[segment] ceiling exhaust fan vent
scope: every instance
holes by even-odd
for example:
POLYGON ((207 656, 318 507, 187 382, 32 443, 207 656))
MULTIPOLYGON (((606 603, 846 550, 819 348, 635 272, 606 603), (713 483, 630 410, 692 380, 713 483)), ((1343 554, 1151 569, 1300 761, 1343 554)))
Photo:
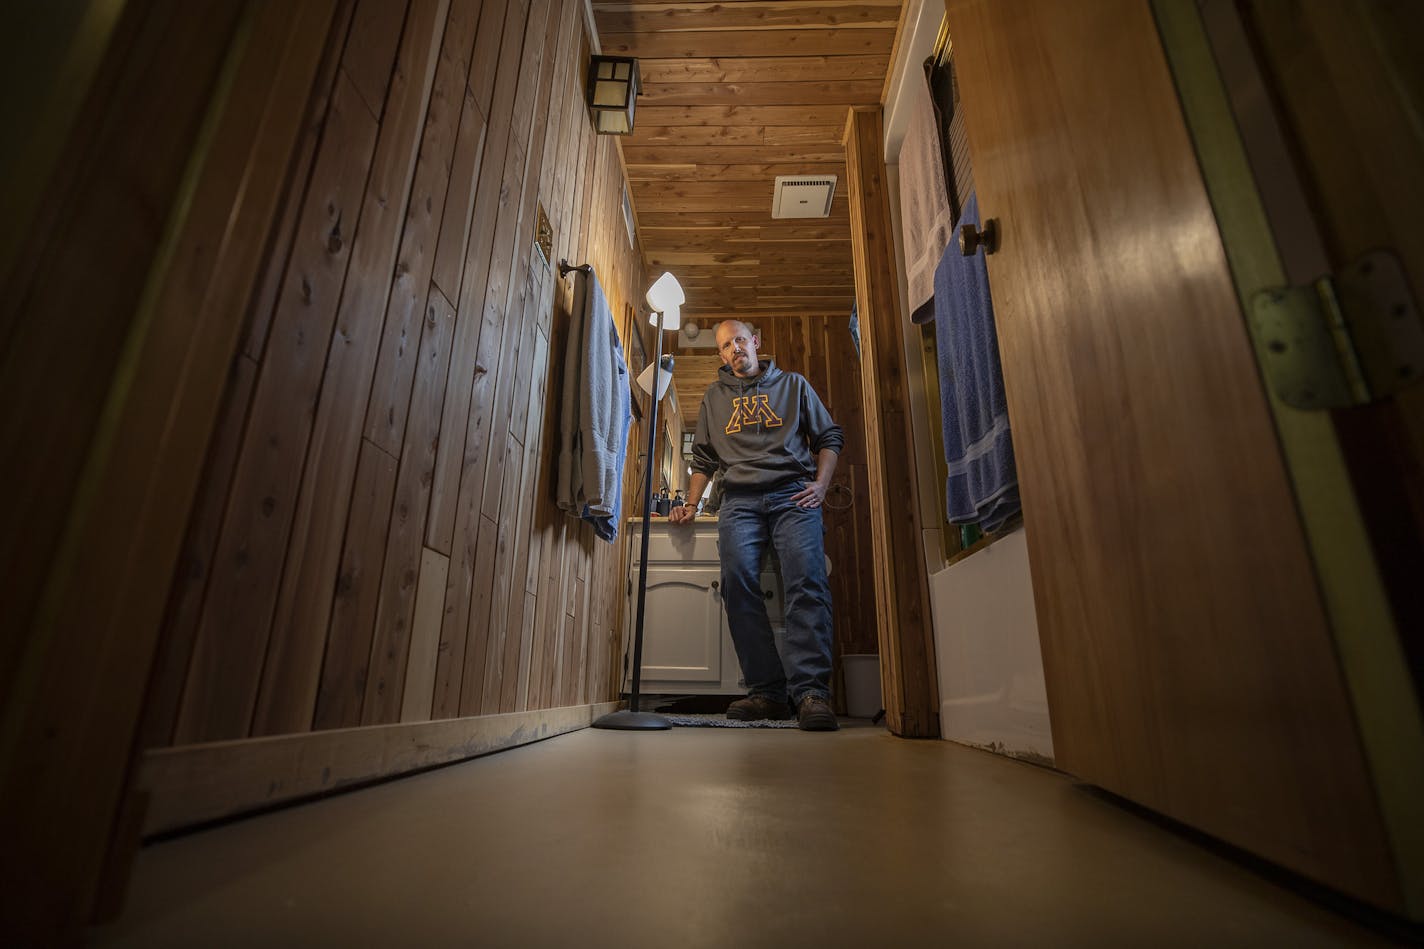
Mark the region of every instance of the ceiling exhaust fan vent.
POLYGON ((772 214, 772 218, 826 218, 830 212, 837 179, 835 175, 817 176, 776 176, 772 214))

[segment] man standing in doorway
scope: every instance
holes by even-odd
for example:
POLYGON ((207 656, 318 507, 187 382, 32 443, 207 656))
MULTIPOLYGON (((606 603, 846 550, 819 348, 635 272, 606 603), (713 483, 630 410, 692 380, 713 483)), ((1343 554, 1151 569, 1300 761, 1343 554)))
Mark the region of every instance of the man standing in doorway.
POLYGON ((722 368, 704 397, 694 443, 688 505, 672 510, 672 523, 690 523, 696 516, 696 504, 712 475, 721 470, 725 492, 717 516, 722 568, 722 595, 732 637, 750 695, 729 706, 726 717, 737 720, 790 718, 793 702, 800 729, 815 731, 837 730, 838 723, 829 703, 833 617, 825 563, 821 508, 845 438, 806 379, 797 373, 784 371, 757 354, 761 342, 746 323, 728 319, 715 328, 722 368), (779 651, 766 610, 760 579, 763 555, 770 541, 780 562, 785 596, 785 634, 779 651))

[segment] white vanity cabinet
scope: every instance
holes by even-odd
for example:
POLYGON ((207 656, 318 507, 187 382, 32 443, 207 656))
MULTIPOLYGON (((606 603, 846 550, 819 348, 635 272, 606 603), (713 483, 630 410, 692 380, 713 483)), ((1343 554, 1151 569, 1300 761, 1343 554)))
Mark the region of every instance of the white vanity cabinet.
MULTIPOLYGON (((717 526, 715 519, 701 517, 690 526, 677 526, 656 519, 650 527, 642 667, 640 691, 645 694, 729 694, 746 692, 722 607, 717 526)), ((631 557, 627 587, 626 636, 630 659, 637 614, 638 577, 641 560, 641 519, 628 522, 631 557)), ((781 586, 775 570, 767 569, 762 578, 770 619, 778 634, 781 621, 781 586)), ((624 690, 631 689, 631 674, 624 679, 624 690)))

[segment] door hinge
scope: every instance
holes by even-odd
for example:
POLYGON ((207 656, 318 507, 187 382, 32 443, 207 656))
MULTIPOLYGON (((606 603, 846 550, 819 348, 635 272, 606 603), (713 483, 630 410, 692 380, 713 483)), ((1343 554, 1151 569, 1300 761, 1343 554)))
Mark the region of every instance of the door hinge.
POLYGON ((1387 249, 1367 253, 1336 274, 1328 274, 1307 285, 1264 289, 1253 296, 1249 324, 1268 386, 1284 403, 1300 409, 1331 409, 1361 405, 1388 397, 1424 376, 1424 328, 1405 273, 1396 255, 1387 249))

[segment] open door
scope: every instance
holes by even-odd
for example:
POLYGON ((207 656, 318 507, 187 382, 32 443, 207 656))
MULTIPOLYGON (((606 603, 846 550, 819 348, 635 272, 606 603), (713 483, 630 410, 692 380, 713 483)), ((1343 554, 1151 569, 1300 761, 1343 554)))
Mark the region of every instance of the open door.
MULTIPOLYGON (((982 220, 997 219, 1000 246, 988 260, 1023 499, 1057 765, 1086 780, 1358 898, 1418 918, 1421 905, 1419 779, 1424 747, 1415 688, 1329 415, 1286 410, 1263 382, 1244 310, 1235 249, 1228 250, 1178 90, 1153 7, 1147 0, 1067 4, 1054 0, 946 0, 957 72, 963 91, 982 220), (1321 557, 1331 540, 1352 555, 1321 557)), ((1196 5, 1161 3, 1191 18, 1196 5)))

